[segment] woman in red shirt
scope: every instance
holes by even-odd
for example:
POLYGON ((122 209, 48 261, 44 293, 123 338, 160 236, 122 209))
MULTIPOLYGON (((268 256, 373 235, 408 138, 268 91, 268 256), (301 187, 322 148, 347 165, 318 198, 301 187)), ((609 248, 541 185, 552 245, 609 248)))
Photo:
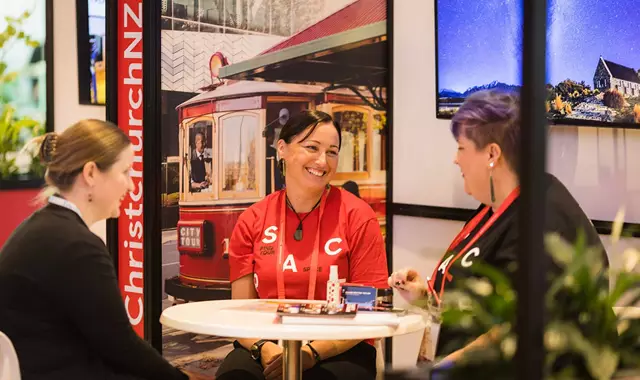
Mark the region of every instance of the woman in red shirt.
MULTIPOLYGON (((233 299, 259 298, 264 299, 326 299, 326 286, 330 265, 337 265, 340 279, 353 283, 381 288, 387 287, 387 260, 379 224, 375 214, 369 205, 349 192, 328 185, 337 170, 341 136, 340 126, 327 114, 319 111, 304 111, 290 119, 282 129, 277 145, 281 171, 285 178, 285 189, 271 194, 252 206, 240 216, 231 238, 229 256, 233 299)), ((312 341, 302 349, 303 379, 374 379, 376 375, 376 350, 367 341, 312 341)), ((218 379, 282 379, 282 348, 273 342, 254 339, 239 339, 234 343, 235 348, 225 359, 216 375, 218 379)))

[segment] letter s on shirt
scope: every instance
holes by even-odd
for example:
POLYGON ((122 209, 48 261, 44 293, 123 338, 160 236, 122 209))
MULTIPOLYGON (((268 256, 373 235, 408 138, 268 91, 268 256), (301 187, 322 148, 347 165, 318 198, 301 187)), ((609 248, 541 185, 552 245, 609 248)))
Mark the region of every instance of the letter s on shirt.
POLYGON ((271 226, 267 228, 266 228, 264 232, 265 238, 262 239, 262 242, 266 244, 270 244, 275 242, 277 238, 277 236, 275 232, 278 228, 275 226, 271 226))

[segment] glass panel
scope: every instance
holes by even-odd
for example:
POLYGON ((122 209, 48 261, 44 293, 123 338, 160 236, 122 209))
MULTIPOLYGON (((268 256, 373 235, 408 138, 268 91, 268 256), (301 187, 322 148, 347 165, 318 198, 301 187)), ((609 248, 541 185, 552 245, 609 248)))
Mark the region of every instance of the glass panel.
POLYGON ((340 124, 342 131, 342 147, 338 167, 338 172, 358 172, 367 171, 368 166, 367 157, 367 113, 359 111, 350 110, 348 111, 341 111, 333 113, 335 120, 340 124))
POLYGON ((161 22, 161 29, 166 30, 171 30, 172 28, 172 20, 164 17, 162 17, 161 22))
POLYGON ((257 157, 256 155, 257 143, 256 139, 258 128, 258 117, 254 115, 245 115, 247 114, 228 117, 221 120, 221 127, 222 135, 221 146, 223 151, 222 184, 222 190, 238 192, 247 191, 257 191, 256 164, 257 157))
POLYGON ((161 15, 163 16, 167 16, 171 17, 172 16, 172 12, 173 0, 162 0, 161 3, 161 15))
POLYGON ((215 25, 223 25, 224 17, 224 0, 200 0, 200 22, 215 25))
POLYGON ((162 192, 162 201, 164 207, 173 206, 178 204, 179 194, 179 162, 162 162, 162 176, 161 180, 162 192))
POLYGON ((233 28, 247 30, 247 16, 248 18, 247 9, 247 0, 225 0, 225 7, 224 11, 225 15, 225 26, 233 28))
POLYGON ((248 29, 251 31, 269 34, 269 21, 270 1, 264 0, 249 0, 248 17, 248 29))
POLYGON ((272 0, 271 23, 271 34, 276 35, 286 36, 290 36, 294 33, 291 29, 291 0, 272 0))
POLYGON ((197 0, 173 0, 173 17, 186 20, 194 21, 198 21, 197 0))
POLYGON ((202 192, 211 192, 212 190, 212 136, 212 124, 211 120, 202 120, 196 122, 189 126, 189 164, 189 188, 191 193, 202 192))

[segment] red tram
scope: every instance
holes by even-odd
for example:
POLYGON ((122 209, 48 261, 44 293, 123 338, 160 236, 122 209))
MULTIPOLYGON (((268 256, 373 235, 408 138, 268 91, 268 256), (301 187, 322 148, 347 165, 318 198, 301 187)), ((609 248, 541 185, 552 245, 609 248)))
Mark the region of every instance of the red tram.
POLYGON ((331 114, 342 125, 342 145, 337 173, 332 184, 336 186, 354 186, 359 194, 376 212, 384 235, 386 194, 385 113, 373 108, 352 92, 343 89, 326 91, 324 86, 314 85, 240 80, 230 81, 210 91, 199 94, 177 107, 179 115, 179 219, 177 227, 177 247, 180 254, 180 276, 165 280, 165 291, 174 298, 190 301, 221 298, 228 298, 230 293, 228 254, 229 240, 236 221, 240 214, 251 205, 282 186, 283 180, 277 166, 277 155, 275 147, 281 127, 285 124, 289 116, 304 109, 317 109, 331 114))

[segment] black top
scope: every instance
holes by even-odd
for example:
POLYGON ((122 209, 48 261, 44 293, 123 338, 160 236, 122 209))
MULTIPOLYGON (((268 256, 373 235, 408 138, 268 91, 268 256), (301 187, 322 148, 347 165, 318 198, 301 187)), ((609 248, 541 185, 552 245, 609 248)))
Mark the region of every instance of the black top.
MULTIPOLYGON (((472 276, 470 270, 474 262, 481 262, 501 270, 513 279, 512 264, 517 263, 518 235, 518 199, 516 199, 495 222, 452 266, 449 271, 450 280, 445 282, 445 290, 456 288, 456 280, 472 276)), ((604 263, 608 268, 608 259, 603 245, 597 232, 589 219, 566 188, 557 178, 550 174, 545 175, 546 186, 545 232, 555 232, 571 243, 575 242, 580 230, 584 232, 588 246, 599 246, 603 253, 604 263)), ((462 336, 460 331, 456 331, 452 328, 443 326, 440 332, 438 343, 437 356, 446 355, 462 347, 451 343, 454 339, 458 342, 462 338, 470 341, 478 337, 462 336)), ((451 255, 456 255, 493 215, 493 211, 489 210, 474 230, 449 253, 442 258, 442 263, 451 255)), ((434 283, 434 288, 439 292, 444 271, 438 270, 434 283)), ((549 259, 550 270, 557 270, 552 260, 549 259)), ((484 208, 483 204, 474 214, 470 220, 484 208)))
POLYGON ((0 252, 0 330, 10 338, 15 346, 24 380, 91 379, 188 379, 186 375, 173 367, 152 347, 135 333, 130 323, 124 307, 111 257, 101 239, 91 232, 79 216, 69 209, 50 204, 32 215, 15 230, 0 252))

